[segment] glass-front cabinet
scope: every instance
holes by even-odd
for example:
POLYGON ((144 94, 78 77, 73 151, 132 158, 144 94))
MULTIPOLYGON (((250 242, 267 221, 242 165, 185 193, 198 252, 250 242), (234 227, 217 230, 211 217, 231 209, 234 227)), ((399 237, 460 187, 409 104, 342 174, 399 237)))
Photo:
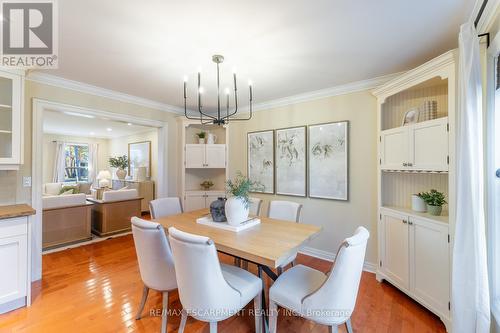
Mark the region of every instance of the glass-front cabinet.
POLYGON ((0 70, 0 169, 17 169, 22 162, 22 106, 23 76, 21 75, 0 70))

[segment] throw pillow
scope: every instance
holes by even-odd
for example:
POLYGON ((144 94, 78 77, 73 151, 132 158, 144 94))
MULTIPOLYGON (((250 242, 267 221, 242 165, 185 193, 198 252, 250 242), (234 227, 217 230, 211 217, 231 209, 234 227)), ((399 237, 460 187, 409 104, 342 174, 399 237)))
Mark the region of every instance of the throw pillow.
POLYGON ((79 193, 78 188, 78 186, 62 186, 62 187, 59 193, 61 195, 69 191, 71 191, 73 192, 69 194, 75 194, 79 193))
POLYGON ((74 194, 74 190, 73 189, 69 189, 71 190, 68 190, 64 192, 63 192, 59 195, 70 195, 74 194))
POLYGON ((128 186, 125 186, 117 190, 118 191, 127 190, 128 188, 128 186))

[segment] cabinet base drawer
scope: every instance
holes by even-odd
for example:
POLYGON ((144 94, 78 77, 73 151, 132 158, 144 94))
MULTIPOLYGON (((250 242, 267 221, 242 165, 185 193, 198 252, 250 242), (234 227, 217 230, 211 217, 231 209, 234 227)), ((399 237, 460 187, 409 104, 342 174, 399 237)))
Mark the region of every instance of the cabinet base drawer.
POLYGON ((11 236, 26 235, 27 233, 27 217, 20 217, 14 218, 4 219, 0 220, 0 238, 13 237, 11 236))

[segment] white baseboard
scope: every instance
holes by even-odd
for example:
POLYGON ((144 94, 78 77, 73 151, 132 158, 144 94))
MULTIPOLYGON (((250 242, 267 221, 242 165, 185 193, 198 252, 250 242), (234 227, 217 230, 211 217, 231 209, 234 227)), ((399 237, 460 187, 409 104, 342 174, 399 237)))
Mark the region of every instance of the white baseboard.
MULTIPOLYGON (((335 253, 330 252, 310 247, 304 247, 299 250, 299 253, 321 259, 333 262, 335 258, 335 253)), ((367 272, 374 273, 375 273, 377 268, 376 264, 365 261, 363 266, 363 270, 367 272)))

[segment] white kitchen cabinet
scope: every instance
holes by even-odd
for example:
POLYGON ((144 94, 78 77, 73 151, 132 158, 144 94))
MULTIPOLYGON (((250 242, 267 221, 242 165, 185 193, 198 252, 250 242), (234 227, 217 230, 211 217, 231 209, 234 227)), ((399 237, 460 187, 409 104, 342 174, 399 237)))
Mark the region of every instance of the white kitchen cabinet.
POLYGON ((17 218, 0 219, 0 261, 3 267, 0 276, 0 314, 4 313, 25 305, 29 303, 29 286, 30 282, 29 273, 29 255, 28 232, 28 217, 19 217, 17 218))
POLYGON ((389 212, 382 215, 381 225, 382 237, 382 257, 381 270, 390 278, 392 282, 405 289, 409 289, 409 278, 410 274, 409 269, 409 251, 408 222, 408 217, 397 213, 389 212))
POLYGON ((440 223, 435 223, 417 218, 410 217, 409 221, 410 231, 410 252, 411 282, 411 289, 416 297, 424 304, 443 313, 449 312, 450 288, 449 284, 450 278, 450 249, 448 241, 448 226, 440 223))
POLYGON ((378 277, 389 281, 425 306, 445 319, 449 318, 450 286, 450 257, 449 226, 444 223, 415 215, 410 215, 390 209, 383 208, 380 217, 379 232, 380 238, 380 268, 378 272, 378 277))
POLYGON ((186 144, 185 153, 185 164, 186 168, 226 168, 226 144, 186 144))
POLYGON ((448 128, 448 118, 444 117, 436 119, 422 122, 412 125, 395 128, 387 130, 381 132, 380 141, 380 162, 382 170, 407 170, 430 171, 448 171, 449 167, 448 128))
POLYGON ((23 104, 24 76, 17 73, 0 70, 0 170, 17 170, 23 162, 23 104))
POLYGON ((224 197, 225 193, 222 191, 187 191, 185 196, 184 205, 184 210, 187 212, 201 209, 205 208, 209 208, 211 203, 219 197, 224 197))

